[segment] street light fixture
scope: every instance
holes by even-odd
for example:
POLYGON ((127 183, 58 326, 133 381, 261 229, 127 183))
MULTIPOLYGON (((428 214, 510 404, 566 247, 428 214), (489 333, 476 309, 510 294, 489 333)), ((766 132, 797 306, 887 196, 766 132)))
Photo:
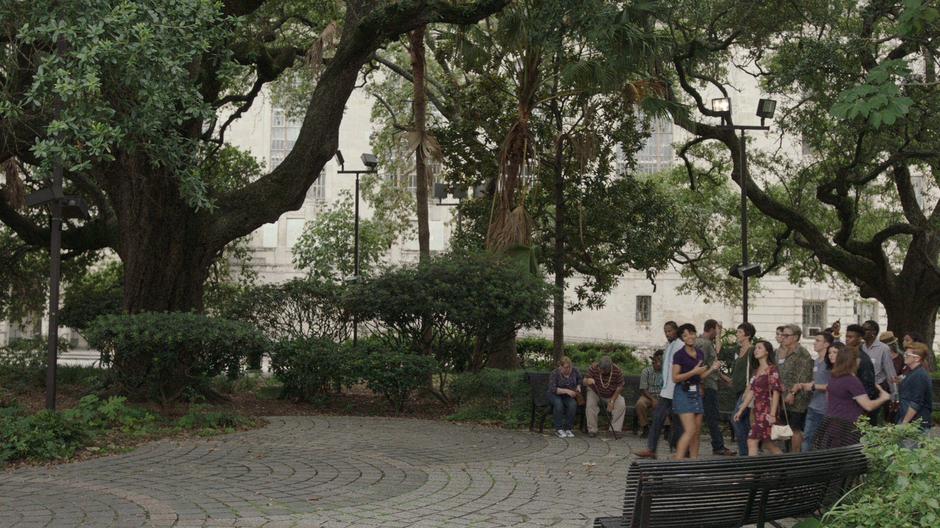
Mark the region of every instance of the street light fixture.
MULTIPOLYGON (((339 174, 355 174, 355 204, 354 237, 354 274, 355 280, 358 280, 360 273, 359 238, 359 216, 360 174, 373 174, 377 172, 378 160, 374 154, 370 153, 363 153, 360 158, 363 163, 367 168, 363 170, 345 170, 344 163, 344 158, 340 150, 336 150, 336 158, 340 166, 339 174)), ((358 337, 357 321, 354 315, 353 322, 353 343, 357 345, 358 337)))
POLYGON ((771 99, 759 99, 756 115, 761 119, 761 125, 735 125, 731 123, 731 102, 729 97, 712 99, 711 104, 712 111, 721 114, 722 123, 720 127, 729 130, 740 130, 739 167, 739 183, 741 190, 741 220, 742 262, 733 266, 729 272, 731 276, 742 280, 742 322, 748 322, 748 300, 749 278, 760 275, 762 271, 759 264, 749 262, 748 245, 747 198, 746 159, 745 154, 746 138, 744 133, 748 130, 769 130, 769 126, 765 126, 765 120, 773 118, 777 102, 771 99))

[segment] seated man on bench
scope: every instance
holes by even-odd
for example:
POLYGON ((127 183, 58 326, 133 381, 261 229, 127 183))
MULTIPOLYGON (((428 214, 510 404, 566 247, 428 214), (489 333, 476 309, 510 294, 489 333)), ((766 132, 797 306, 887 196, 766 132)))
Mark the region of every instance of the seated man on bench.
POLYGON ((651 413, 658 403, 659 396, 663 383, 662 373, 661 375, 663 351, 662 349, 657 349, 652 356, 652 365, 645 368, 640 375, 639 388, 640 395, 636 402, 635 406, 638 423, 642 431, 642 438, 648 437, 651 413))
POLYGON ((624 388, 624 377, 621 369, 613 363, 609 356, 603 356, 598 363, 592 364, 584 379, 584 384, 589 388, 586 392, 586 416, 589 437, 595 437, 598 429, 599 402, 605 403, 608 411, 611 415, 611 427, 614 438, 619 439, 626 411, 626 404, 621 394, 624 388))

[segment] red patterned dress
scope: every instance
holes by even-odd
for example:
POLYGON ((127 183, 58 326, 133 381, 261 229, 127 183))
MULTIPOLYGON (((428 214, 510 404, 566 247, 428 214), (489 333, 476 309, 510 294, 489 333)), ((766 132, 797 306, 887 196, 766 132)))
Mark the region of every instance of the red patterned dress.
POLYGON ((783 390, 778 368, 770 364, 766 373, 756 376, 752 379, 750 387, 753 394, 754 410, 754 420, 748 438, 760 440, 771 440, 771 424, 768 420, 771 415, 771 402, 773 391, 777 391, 782 394, 783 390))

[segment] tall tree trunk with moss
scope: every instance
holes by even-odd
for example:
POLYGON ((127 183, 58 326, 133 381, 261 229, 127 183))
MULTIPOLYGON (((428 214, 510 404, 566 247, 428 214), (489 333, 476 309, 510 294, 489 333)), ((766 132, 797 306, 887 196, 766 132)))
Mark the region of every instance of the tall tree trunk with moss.
POLYGON ((427 164, 426 95, 426 62, 424 40, 426 32, 426 26, 421 26, 409 33, 410 53, 412 65, 414 93, 413 106, 415 133, 417 140, 417 147, 415 151, 416 193, 419 251, 419 261, 426 264, 430 259, 428 191, 429 187, 429 176, 427 164))

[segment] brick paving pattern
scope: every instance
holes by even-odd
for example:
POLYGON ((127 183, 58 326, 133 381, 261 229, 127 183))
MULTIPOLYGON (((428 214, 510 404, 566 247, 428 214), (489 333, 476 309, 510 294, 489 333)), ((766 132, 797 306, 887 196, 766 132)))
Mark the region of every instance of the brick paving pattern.
POLYGON ((5 527, 413 527, 587 527, 595 515, 618 515, 622 504, 624 481, 632 450, 642 449, 644 441, 632 435, 616 441, 606 437, 559 439, 549 435, 424 420, 320 416, 268 418, 271 424, 262 429, 208 439, 166 440, 148 444, 130 453, 46 468, 33 467, 0 473, 0 526, 5 527))

